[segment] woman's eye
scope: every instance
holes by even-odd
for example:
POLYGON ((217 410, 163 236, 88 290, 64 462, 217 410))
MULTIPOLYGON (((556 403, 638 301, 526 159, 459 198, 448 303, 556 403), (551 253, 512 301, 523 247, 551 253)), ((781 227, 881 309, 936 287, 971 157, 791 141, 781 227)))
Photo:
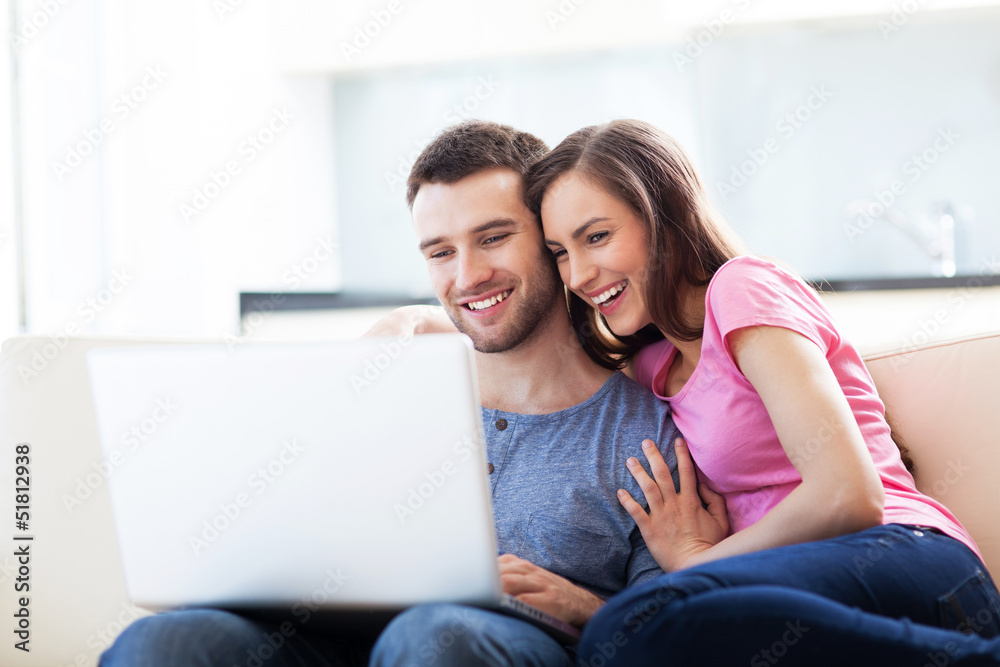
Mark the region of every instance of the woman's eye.
POLYGON ((596 243, 602 240, 608 236, 608 232, 596 232, 588 235, 588 243, 596 243))
POLYGON ((552 254, 554 258, 558 259, 566 254, 566 251, 563 249, 552 250, 552 254))

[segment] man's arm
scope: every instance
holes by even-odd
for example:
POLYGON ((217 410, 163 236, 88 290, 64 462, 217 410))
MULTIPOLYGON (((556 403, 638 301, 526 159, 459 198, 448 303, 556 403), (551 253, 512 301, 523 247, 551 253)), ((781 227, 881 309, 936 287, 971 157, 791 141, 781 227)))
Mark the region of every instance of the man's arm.
POLYGON ((363 337, 393 336, 430 333, 454 333, 458 331, 441 306, 417 305, 399 307, 379 320, 365 333, 363 337))
POLYGON ((503 591, 534 607, 577 627, 585 625, 604 603, 603 599, 564 578, 534 564, 511 554, 505 554, 498 557, 503 591))

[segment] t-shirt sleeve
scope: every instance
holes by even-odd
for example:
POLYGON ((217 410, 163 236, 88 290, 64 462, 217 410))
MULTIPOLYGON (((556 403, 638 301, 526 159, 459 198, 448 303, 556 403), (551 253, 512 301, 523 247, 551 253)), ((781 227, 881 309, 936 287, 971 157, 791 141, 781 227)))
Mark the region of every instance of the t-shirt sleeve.
POLYGON ((706 298, 706 321, 712 318, 729 354, 727 335, 734 330, 751 326, 774 326, 792 330, 810 339, 826 353, 839 342, 839 336, 825 308, 814 291, 799 278, 767 261, 752 257, 741 257, 728 263, 720 268, 713 280, 706 298))

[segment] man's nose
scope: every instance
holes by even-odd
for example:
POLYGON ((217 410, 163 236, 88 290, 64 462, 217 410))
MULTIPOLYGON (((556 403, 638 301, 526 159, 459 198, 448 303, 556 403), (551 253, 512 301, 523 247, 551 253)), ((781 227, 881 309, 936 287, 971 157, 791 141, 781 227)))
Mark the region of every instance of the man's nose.
POLYGON ((489 280, 492 275, 492 268, 480 258, 475 256, 467 256, 459 261, 459 268, 458 275, 456 279, 456 287, 461 290, 466 291, 472 291, 479 285, 489 280))

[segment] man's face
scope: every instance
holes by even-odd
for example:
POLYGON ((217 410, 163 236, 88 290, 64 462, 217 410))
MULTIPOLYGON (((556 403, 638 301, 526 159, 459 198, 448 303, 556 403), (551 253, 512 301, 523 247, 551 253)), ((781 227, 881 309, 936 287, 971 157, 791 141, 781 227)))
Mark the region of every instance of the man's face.
POLYGON ((562 286, 555 266, 543 244, 541 232, 533 216, 521 199, 521 177, 507 167, 479 171, 452 184, 433 183, 421 185, 412 207, 412 219, 435 292, 458 329, 472 339, 476 350, 487 353, 502 352, 516 347, 525 341, 561 307, 562 286))

